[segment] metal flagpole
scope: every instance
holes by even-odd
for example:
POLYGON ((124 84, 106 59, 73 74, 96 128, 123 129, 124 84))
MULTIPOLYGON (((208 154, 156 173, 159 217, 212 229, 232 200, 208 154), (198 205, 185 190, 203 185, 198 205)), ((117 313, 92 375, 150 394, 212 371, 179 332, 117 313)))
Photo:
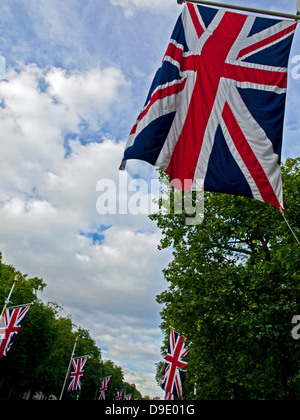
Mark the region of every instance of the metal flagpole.
POLYGON ((5 312, 7 308, 7 305, 13 302, 10 302, 10 299, 15 286, 20 277, 19 275, 16 275, 14 279, 14 282, 11 288, 9 295, 5 301, 5 304, 2 311, 0 318, 0 325, 1 325, 5 312))
POLYGON ((63 387, 61 391, 61 394, 59 400, 62 400, 62 398, 64 391, 67 379, 68 378, 71 367, 72 362, 75 352, 76 346, 78 341, 78 337, 75 338, 75 343, 73 349, 70 360, 67 372, 64 382, 63 387))
POLYGON ((31 305, 33 304, 33 302, 29 302, 29 303, 19 305, 11 306, 7 307, 8 310, 16 309, 19 308, 31 305))
MULTIPOLYGON (((300 16, 298 15, 289 14, 280 12, 276 12, 247 7, 240 6, 227 4, 223 3, 209 1, 203 0, 189 0, 189 2, 194 3, 213 6, 226 8, 231 9, 248 12, 267 15, 296 20, 300 20, 300 16)), ((177 0, 177 4, 181 4, 185 3, 185 0, 177 0)))

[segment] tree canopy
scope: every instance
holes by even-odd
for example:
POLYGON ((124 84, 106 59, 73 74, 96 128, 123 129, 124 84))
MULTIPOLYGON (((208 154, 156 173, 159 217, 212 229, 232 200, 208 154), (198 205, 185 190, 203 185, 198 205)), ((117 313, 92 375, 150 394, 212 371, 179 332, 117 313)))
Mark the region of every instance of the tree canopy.
POLYGON ((33 302, 13 345, 6 356, 0 359, 0 400, 13 399, 32 398, 37 392, 47 398, 52 395, 59 397, 62 389, 76 336, 78 339, 75 356, 88 355, 81 391, 64 393, 63 399, 95 400, 99 395, 99 389, 105 376, 112 376, 106 400, 115 400, 116 390, 126 390, 127 394, 132 393, 134 399, 142 399, 142 396, 133 384, 125 383, 122 368, 117 366, 111 360, 103 361, 101 355, 101 351, 91 337, 89 332, 73 324, 71 316, 61 316, 62 308, 55 303, 43 303, 37 296, 37 292, 42 292, 46 286, 43 280, 38 278, 29 278, 18 271, 13 266, 2 263, 2 256, 0 252, 0 300, 1 310, 12 286, 14 277, 19 274, 20 278, 16 283, 11 300, 14 306, 33 302))
MULTIPOLYGON (((300 248, 279 211, 271 206, 256 200, 222 194, 205 193, 203 223, 196 226, 186 226, 184 214, 166 214, 162 211, 150 216, 162 230, 163 235, 160 248, 173 247, 173 260, 163 272, 169 287, 156 298, 162 306, 162 329, 165 333, 166 341, 161 351, 164 356, 170 325, 186 337, 187 342, 191 344, 183 397, 187 399, 266 399, 284 400, 300 398, 300 375, 299 342, 293 339, 291 333, 293 316, 299 313, 299 288, 300 248), (195 385, 198 393, 194 397, 195 385)), ((300 228, 300 158, 287 160, 282 166, 285 210, 286 218, 299 238, 300 228)), ((157 377, 161 377, 160 364, 157 377)))

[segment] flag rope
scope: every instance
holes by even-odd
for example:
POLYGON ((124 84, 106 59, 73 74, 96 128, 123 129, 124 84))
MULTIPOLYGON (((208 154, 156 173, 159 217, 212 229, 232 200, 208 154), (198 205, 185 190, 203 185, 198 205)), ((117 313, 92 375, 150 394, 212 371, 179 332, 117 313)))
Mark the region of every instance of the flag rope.
POLYGON ((288 221, 285 215, 283 210, 282 209, 280 210, 283 217, 287 225, 295 238, 298 244, 300 245, 300 241, 296 235, 294 231, 288 221))
MULTIPOLYGON (((189 2, 194 3, 213 6, 226 8, 231 9, 248 12, 267 15, 296 20, 300 20, 300 16, 298 15, 289 14, 280 12, 276 12, 265 10, 253 8, 234 5, 227 4, 223 3, 209 1, 203 0, 189 0, 189 2)), ((182 4, 186 2, 185 0, 177 0, 177 4, 182 4)))

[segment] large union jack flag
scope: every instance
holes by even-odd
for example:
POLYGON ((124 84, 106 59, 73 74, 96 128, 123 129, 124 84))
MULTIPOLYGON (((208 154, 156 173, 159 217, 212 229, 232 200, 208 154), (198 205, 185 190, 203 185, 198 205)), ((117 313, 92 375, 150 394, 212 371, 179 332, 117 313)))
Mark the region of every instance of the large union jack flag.
POLYGON ((206 191, 226 193, 251 197, 283 209, 281 170, 280 165, 287 82, 287 66, 294 33, 297 25, 295 21, 280 20, 237 13, 186 3, 174 31, 161 66, 155 77, 145 105, 129 136, 120 170, 124 169, 127 160, 132 159, 144 160, 163 169, 169 176, 173 186, 179 189, 192 190, 203 184, 206 191))
POLYGON ((68 391, 73 391, 80 390, 81 388, 84 371, 87 359, 87 357, 82 357, 80 358, 73 358, 72 363, 70 375, 70 382, 68 387, 68 391))
POLYGON ((108 391, 108 386, 111 376, 107 376, 109 377, 104 378, 104 381, 103 379, 102 385, 99 391, 100 391, 99 399, 97 400, 105 400, 106 394, 107 389, 108 391))
POLYGON ((21 327, 25 317, 29 310, 30 305, 20 307, 16 308, 7 308, 4 315, 3 321, 4 325, 0 325, 0 358, 6 356, 12 345, 21 327))
POLYGON ((163 377, 162 378, 161 385, 162 389, 166 391, 167 394, 171 394, 180 398, 182 398, 182 387, 185 376, 185 372, 181 369, 186 368, 187 364, 183 359, 187 356, 188 350, 186 349, 185 338, 184 336, 180 336, 175 330, 171 330, 167 356, 166 355, 166 360, 163 377))

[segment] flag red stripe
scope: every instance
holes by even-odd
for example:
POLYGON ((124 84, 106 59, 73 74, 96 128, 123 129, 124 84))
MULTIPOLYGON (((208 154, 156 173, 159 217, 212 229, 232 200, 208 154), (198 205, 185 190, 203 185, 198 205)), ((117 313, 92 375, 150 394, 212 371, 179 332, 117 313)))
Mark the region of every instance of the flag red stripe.
POLYGON ((165 54, 164 59, 164 61, 166 57, 170 57, 173 60, 180 62, 182 58, 183 54, 183 50, 172 43, 170 43, 165 54))
POLYGON ((249 67, 244 67, 239 65, 225 64, 224 69, 224 76, 227 78, 232 79, 239 82, 249 82, 255 84, 267 85, 274 86, 278 86, 279 88, 286 89, 287 87, 287 71, 280 72, 274 71, 269 70, 266 74, 266 70, 257 69, 249 67))
POLYGON ((152 96, 147 106, 141 113, 139 117, 138 121, 134 126, 130 134, 131 135, 136 133, 137 126, 140 121, 146 116, 150 109, 156 101, 164 99, 173 95, 179 94, 180 92, 184 90, 186 83, 186 79, 182 79, 184 80, 180 83, 176 83, 171 85, 169 85, 162 89, 158 89, 152 96))
POLYGON ((280 209, 281 208, 280 204, 272 187, 267 176, 244 135, 233 114, 227 102, 226 101, 224 108, 222 116, 232 139, 238 152, 250 173, 254 181, 257 186, 264 201, 265 201, 280 209))
POLYGON ((202 148, 205 131, 215 100, 219 85, 220 78, 225 75, 222 74, 225 61, 231 48, 240 32, 246 20, 247 16, 236 14, 225 13, 220 23, 212 35, 204 45, 202 51, 201 56, 194 57, 194 69, 197 70, 197 79, 190 103, 186 120, 170 161, 169 166, 166 171, 169 175, 171 180, 176 179, 180 181, 180 185, 185 185, 185 180, 193 180, 199 156, 202 148), (229 41, 225 45, 223 41, 224 33, 230 33, 229 41))
POLYGON ((260 41, 259 42, 244 49, 240 51, 240 52, 237 58, 238 59, 247 55, 251 53, 255 53, 258 49, 262 48, 267 45, 281 39, 282 38, 292 32, 296 29, 297 23, 277 33, 272 36, 260 41))
POLYGON ((187 3, 187 6, 191 17, 195 28, 198 36, 200 39, 200 37, 204 32, 204 30, 202 26, 199 21, 199 19, 196 12, 195 7, 198 7, 190 3, 187 3))

